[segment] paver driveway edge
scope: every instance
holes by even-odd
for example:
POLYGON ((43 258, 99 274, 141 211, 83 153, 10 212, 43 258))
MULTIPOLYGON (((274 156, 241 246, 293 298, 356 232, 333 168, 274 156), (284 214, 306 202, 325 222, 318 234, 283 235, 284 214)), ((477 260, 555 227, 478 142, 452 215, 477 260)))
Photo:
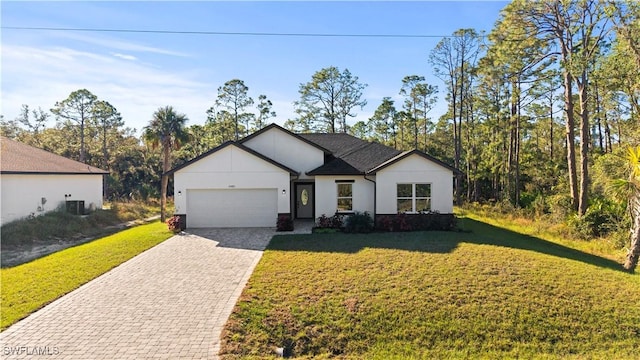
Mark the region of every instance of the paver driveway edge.
POLYGON ((0 334, 1 356, 8 359, 28 359, 42 351, 52 353, 51 358, 60 359, 216 359, 220 346, 220 335, 227 320, 274 232, 268 228, 242 232, 230 231, 203 235, 185 234, 175 236, 142 253, 62 297, 8 328, 0 334), (237 245, 238 235, 246 238, 253 244, 246 248, 237 245), (234 239, 228 241, 226 235, 234 239))
POLYGON ((217 358, 220 350, 222 332, 224 327, 245 287, 255 268, 259 262, 262 256, 262 252, 260 252, 260 256, 257 256, 245 273, 235 290, 229 298, 223 311, 221 311, 220 318, 222 320, 214 330, 215 336, 216 336, 215 341, 210 358, 217 358))

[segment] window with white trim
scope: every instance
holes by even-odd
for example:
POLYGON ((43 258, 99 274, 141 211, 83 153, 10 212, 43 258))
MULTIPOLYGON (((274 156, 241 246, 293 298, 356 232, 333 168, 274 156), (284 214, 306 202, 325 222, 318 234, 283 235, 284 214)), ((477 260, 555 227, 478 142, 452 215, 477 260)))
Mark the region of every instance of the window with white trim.
POLYGON ((337 186, 337 212, 351 212, 353 209, 353 183, 347 182, 341 182, 336 184, 337 186))
POLYGON ((397 186, 397 213, 415 213, 431 211, 431 184, 427 183, 399 183, 397 186))

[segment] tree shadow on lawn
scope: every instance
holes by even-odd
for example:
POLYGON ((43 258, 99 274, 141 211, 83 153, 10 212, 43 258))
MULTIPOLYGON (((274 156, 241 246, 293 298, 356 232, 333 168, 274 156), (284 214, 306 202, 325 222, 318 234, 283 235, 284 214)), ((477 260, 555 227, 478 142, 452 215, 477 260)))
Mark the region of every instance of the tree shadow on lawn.
POLYGON ((588 253, 535 237, 518 233, 475 220, 464 218, 464 231, 456 232, 435 231, 355 234, 336 233, 304 235, 274 236, 266 250, 321 252, 356 253, 366 248, 392 249, 436 253, 451 253, 457 248, 459 243, 466 243, 482 245, 490 245, 536 252, 619 271, 624 271, 621 264, 609 259, 588 253))

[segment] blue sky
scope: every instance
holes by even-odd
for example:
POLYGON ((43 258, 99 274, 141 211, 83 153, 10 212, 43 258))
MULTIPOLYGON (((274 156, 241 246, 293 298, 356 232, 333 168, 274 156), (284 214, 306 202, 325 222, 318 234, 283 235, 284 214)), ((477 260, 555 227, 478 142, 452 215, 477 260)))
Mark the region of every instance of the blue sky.
POLYGON ((440 88, 439 104, 431 113, 435 120, 445 111, 443 85, 433 75, 427 56, 441 38, 461 28, 490 31, 506 1, 341 2, 169 2, 121 2, 12 2, 3 1, 0 8, 2 27, 38 27, 222 32, 423 35, 434 36, 426 38, 248 36, 106 32, 46 31, 2 29, 2 113, 7 120, 17 117, 22 104, 47 110, 75 90, 86 88, 103 100, 108 101, 120 111, 127 126, 139 130, 146 125, 157 107, 170 105, 190 118, 189 124, 202 124, 217 95, 217 88, 235 77, 244 81, 254 99, 263 93, 273 102, 279 124, 295 116, 293 102, 299 98, 299 85, 309 81, 314 72, 329 66, 347 68, 367 86, 363 94, 368 103, 351 122, 369 119, 384 96, 391 96, 401 106, 400 90, 402 78, 407 75, 421 75, 440 88))

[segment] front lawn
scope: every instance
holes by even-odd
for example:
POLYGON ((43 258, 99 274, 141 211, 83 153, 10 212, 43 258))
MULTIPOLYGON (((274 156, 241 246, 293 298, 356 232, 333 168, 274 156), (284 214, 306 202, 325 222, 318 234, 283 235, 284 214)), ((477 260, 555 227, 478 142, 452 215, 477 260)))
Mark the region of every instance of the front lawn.
POLYGON ((253 274, 223 332, 221 355, 225 358, 261 358, 274 356, 276 347, 283 347, 291 356, 312 358, 338 356, 357 359, 466 358, 636 358, 640 342, 640 276, 625 273, 617 262, 552 242, 516 233, 467 218, 463 219, 466 232, 379 233, 364 235, 326 234, 275 236, 253 274))
POLYGON ((81 245, 60 251, 34 261, 13 267, 0 269, 1 291, 0 316, 1 321, 0 326, 2 330, 52 301, 73 290, 144 251, 160 243, 173 235, 167 228, 166 224, 156 222, 151 224, 136 227, 81 245))

